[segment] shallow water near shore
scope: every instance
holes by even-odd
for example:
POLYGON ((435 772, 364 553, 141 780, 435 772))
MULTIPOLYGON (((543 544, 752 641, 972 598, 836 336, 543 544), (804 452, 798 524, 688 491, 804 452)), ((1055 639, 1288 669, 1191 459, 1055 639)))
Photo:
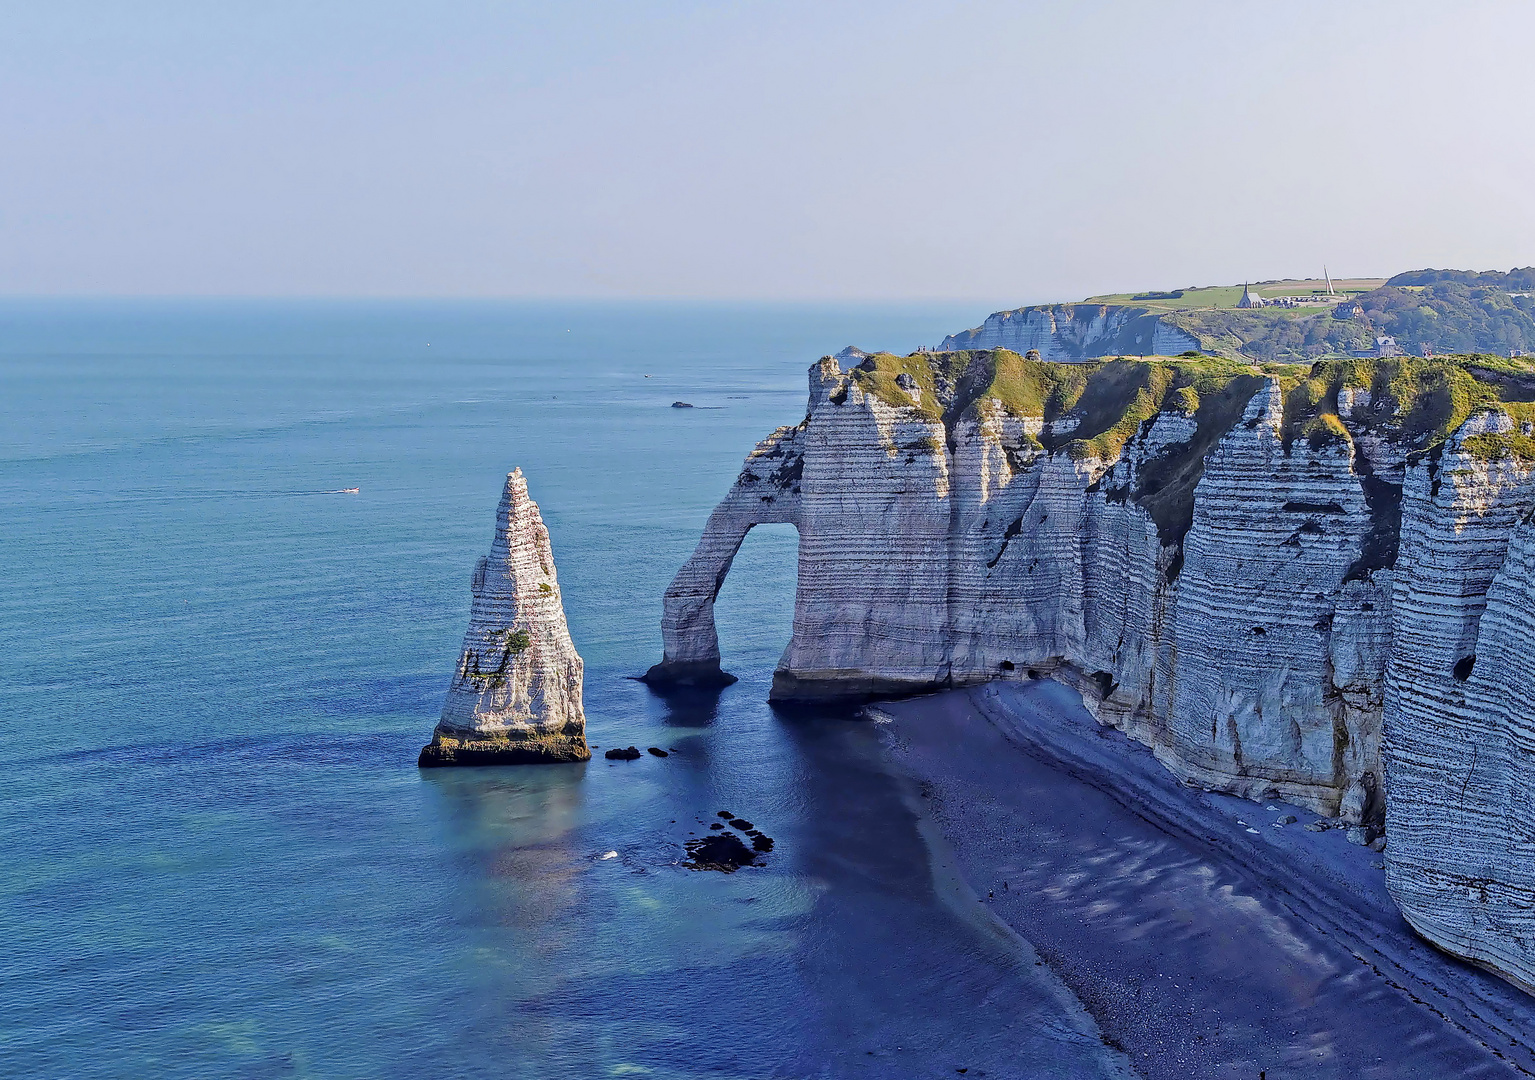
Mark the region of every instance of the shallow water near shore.
POLYGON ((929 309, 583 305, 62 302, 0 305, 0 757, 6 772, 0 833, 0 1074, 60 1076, 642 1076, 669 1077, 1114 1075, 1116 1059, 1026 946, 976 910, 923 842, 907 789, 868 723, 775 715, 764 703, 770 671, 790 632, 796 536, 788 526, 754 531, 720 600, 725 664, 743 679, 716 697, 661 699, 628 678, 659 658, 660 595, 757 438, 803 416, 806 366, 846 343, 906 349, 976 321, 975 306, 929 309), (590 741, 674 749, 669 758, 542 768, 417 771, 414 754, 431 732, 466 622, 472 565, 488 548, 503 475, 520 464, 549 525, 573 637, 585 660, 590 741), (764 866, 727 875, 682 869, 683 844, 725 808, 776 839, 764 866))

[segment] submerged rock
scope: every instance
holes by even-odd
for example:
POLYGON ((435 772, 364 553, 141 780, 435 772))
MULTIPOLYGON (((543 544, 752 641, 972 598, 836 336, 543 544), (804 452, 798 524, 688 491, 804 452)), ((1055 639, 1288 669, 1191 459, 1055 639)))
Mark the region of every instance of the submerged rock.
POLYGON ((665 758, 669 756, 668 751, 655 747, 647 747, 647 752, 653 756, 660 758, 665 758))
POLYGON ((729 873, 741 867, 758 865, 755 852, 732 833, 716 833, 711 835, 688 841, 685 846, 692 859, 683 864, 697 870, 712 870, 729 873))
POLYGON ((548 533, 519 468, 508 475, 497 516, 497 529, 490 556, 481 559, 473 575, 471 616, 461 655, 432 742, 420 751, 420 767, 588 761, 591 755, 584 736, 583 665, 567 629, 548 533))

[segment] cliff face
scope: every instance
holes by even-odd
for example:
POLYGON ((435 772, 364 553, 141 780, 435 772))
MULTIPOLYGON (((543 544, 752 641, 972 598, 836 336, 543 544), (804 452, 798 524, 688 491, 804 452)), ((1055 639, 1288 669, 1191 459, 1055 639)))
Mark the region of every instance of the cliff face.
POLYGON ((1042 359, 1062 361, 1121 355, 1176 355, 1188 350, 1200 350, 1200 342, 1192 335, 1142 308, 1084 303, 1025 308, 994 313, 981 326, 943 339, 941 351, 1002 348, 1021 353, 1037 349, 1042 359))
POLYGON ((1535 527, 1518 524, 1535 501, 1532 377, 1453 361, 1359 361, 1262 370, 1226 361, 1052 365, 1000 351, 870 357, 848 372, 828 357, 811 369, 807 420, 761 443, 666 595, 665 656, 651 680, 721 678, 711 605, 744 533, 758 521, 793 521, 801 533, 794 634, 775 673, 772 698, 784 702, 826 701, 1047 675, 1077 686, 1095 715, 1149 745, 1167 768, 1190 782, 1255 798, 1285 798, 1375 830, 1389 816, 1391 885, 1408 916, 1432 941, 1535 983, 1535 952, 1512 943, 1535 932, 1535 836, 1520 770, 1535 729, 1526 683, 1535 686, 1525 559, 1535 559, 1535 527), (1482 900, 1481 882, 1507 890, 1506 901, 1482 900))
POLYGON ((1535 575, 1535 536, 1529 515, 1535 502, 1535 474, 1529 461, 1514 457, 1490 461, 1466 448, 1512 428, 1509 418, 1495 415, 1474 419, 1453 436, 1439 458, 1409 471, 1404 506, 1402 564, 1394 602, 1398 613, 1387 679, 1387 750, 1390 760, 1388 886, 1407 918, 1425 937, 1535 986, 1535 763, 1535 575))
POLYGON ((498 510, 496 536, 489 556, 480 559, 472 579, 473 603, 463 648, 432 742, 421 751, 420 766, 536 763, 582 761, 591 757, 584 736, 582 697, 583 665, 568 632, 547 531, 520 469, 509 474, 498 510))

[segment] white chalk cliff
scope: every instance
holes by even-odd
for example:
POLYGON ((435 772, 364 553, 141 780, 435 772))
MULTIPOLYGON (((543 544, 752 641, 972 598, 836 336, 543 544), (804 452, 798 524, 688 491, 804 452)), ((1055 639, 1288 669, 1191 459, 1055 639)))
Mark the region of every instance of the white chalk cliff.
POLYGON ((444 708, 430 744, 419 754, 421 766, 579 762, 591 757, 584 735, 582 696, 583 665, 568 632, 548 534, 535 503, 531 500, 521 469, 509 473, 497 514, 497 529, 490 555, 480 559, 473 575, 470 623, 444 708))
POLYGON ((1077 687, 1096 716, 1148 745, 1168 769, 1189 782, 1254 798, 1283 798, 1360 825, 1362 840, 1388 829, 1388 883, 1407 917, 1429 940, 1532 985, 1535 978, 1535 649, 1535 436, 1535 374, 1475 360, 1365 360, 1260 369, 1229 361, 1045 363, 998 351, 870 356, 848 371, 828 356, 811 368, 808 416, 758 445, 666 594, 663 660, 646 675, 651 683, 722 681, 712 606, 744 534, 758 522, 793 522, 801 534, 793 636, 775 672, 772 699, 786 703, 860 699, 1010 678, 1053 677, 1077 687))
POLYGON ((1535 645, 1535 536, 1530 518, 1535 502, 1535 466, 1515 456, 1489 460, 1466 444, 1511 435, 1512 418, 1492 413, 1472 419, 1451 438, 1434 466, 1409 470, 1403 508, 1403 539, 1394 599, 1395 629, 1386 682, 1386 745, 1390 763, 1386 818, 1389 832, 1388 886, 1410 923, 1426 938, 1535 987, 1535 645))
POLYGON ((1191 334, 1164 321, 1160 316, 1132 306, 1081 303, 1031 307, 992 313, 981 326, 946 337, 940 347, 942 351, 1002 348, 1021 353, 1035 349, 1044 360, 1072 361, 1118 355, 1176 355, 1187 350, 1201 350, 1200 342, 1191 334))

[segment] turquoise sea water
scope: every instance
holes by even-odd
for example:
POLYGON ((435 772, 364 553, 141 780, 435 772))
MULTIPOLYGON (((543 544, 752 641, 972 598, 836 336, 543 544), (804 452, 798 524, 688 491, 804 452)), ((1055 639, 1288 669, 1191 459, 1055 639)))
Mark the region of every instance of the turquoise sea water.
POLYGON ((776 715, 764 703, 770 671, 790 632, 796 534, 787 525, 753 532, 719 603, 725 665, 743 678, 716 699, 664 701, 628 678, 659 658, 660 595, 757 438, 803 416, 806 367, 846 343, 906 349, 977 321, 980 306, 929 309, 333 303, 8 303, 0 306, 0 1008, 0 1074, 48 1076, 717 1077, 980 1075, 1093 1075, 1099 1049, 1072 1040, 1060 999, 1013 942, 936 886, 927 850, 869 724, 776 715), (467 619, 470 570, 489 545, 503 476, 520 464, 551 532, 573 637, 586 662, 587 729, 594 744, 676 747, 672 758, 548 768, 417 771, 414 756, 433 727, 467 619), (684 841, 722 808, 747 817, 779 842, 767 866, 727 876, 678 868, 684 841))

